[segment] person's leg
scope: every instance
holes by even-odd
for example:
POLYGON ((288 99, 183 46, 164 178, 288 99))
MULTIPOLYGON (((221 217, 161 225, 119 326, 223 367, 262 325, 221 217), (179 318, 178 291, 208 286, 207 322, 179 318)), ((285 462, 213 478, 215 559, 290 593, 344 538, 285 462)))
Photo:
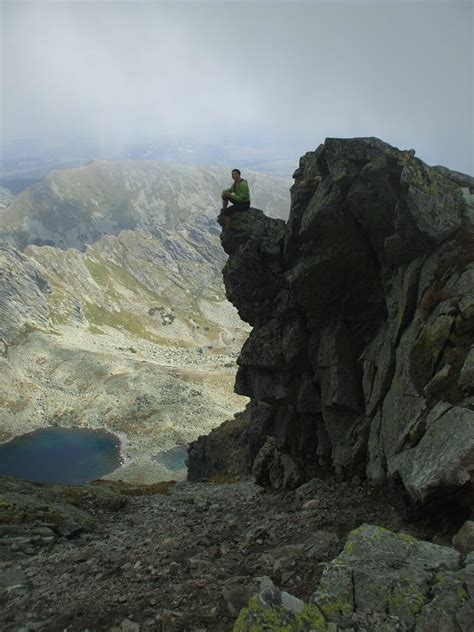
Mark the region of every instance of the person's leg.
POLYGON ((232 212, 238 212, 248 210, 250 206, 250 202, 235 202, 237 203, 233 203, 232 208, 231 206, 232 212))
MULTIPOLYGON (((248 210, 250 207, 250 202, 239 202, 235 203, 232 203, 224 217, 224 228, 229 228, 231 224, 231 219, 232 215, 239 212, 248 210)), ((223 211, 224 209, 228 207, 224 207, 223 211)))
POLYGON ((235 204, 231 204, 224 216, 224 228, 226 229, 230 227, 232 222, 232 217, 234 209, 235 204))
POLYGON ((225 209, 228 207, 229 201, 232 202, 231 194, 228 192, 223 192, 221 196, 222 200, 222 204, 223 204, 222 208, 225 209))

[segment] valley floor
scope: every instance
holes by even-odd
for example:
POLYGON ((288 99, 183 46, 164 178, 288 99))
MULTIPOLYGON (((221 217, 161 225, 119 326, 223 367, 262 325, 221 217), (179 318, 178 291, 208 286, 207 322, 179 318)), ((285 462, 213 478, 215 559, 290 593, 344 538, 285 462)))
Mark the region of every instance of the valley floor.
POLYGON ((159 345, 110 328, 105 335, 78 334, 77 328, 63 327, 57 336, 34 331, 10 349, 5 357, 0 356, 0 442, 51 424, 66 427, 100 429, 114 433, 121 440, 122 466, 106 478, 144 484, 185 477, 185 471, 175 472, 168 470, 157 458, 160 452, 187 443, 208 432, 244 408, 247 400, 232 393, 236 369, 235 359, 242 341, 239 337, 232 345, 218 347, 185 347, 159 345))
MULTIPOLYGON (((316 479, 293 492, 265 491, 251 482, 218 485, 181 482, 169 488, 169 495, 131 495, 125 506, 99 501, 92 491, 80 492, 94 522, 78 531, 63 525, 55 528, 44 518, 29 525, 0 523, 0 628, 5 632, 19 631, 70 632, 128 631, 229 632, 240 610, 254 591, 254 578, 265 575, 291 594, 306 600, 315 589, 325 564, 339 553, 348 532, 362 523, 372 523, 430 540, 435 533, 429 525, 408 525, 395 513, 386 496, 363 485, 316 479)), ((436 537, 445 538, 448 545, 450 533, 436 537)))

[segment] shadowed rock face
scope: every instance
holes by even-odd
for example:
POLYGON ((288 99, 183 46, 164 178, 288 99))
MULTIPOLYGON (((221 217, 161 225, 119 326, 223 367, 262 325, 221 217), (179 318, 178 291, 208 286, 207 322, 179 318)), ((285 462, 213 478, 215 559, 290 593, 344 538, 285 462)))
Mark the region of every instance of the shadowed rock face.
MULTIPOLYGON (((235 391, 269 407, 264 423, 259 419, 262 449, 251 461, 256 480, 266 485, 293 487, 314 476, 322 465, 330 465, 344 476, 364 475, 374 484, 396 484, 412 503, 425 505, 443 498, 466 504, 473 503, 472 476, 474 469, 474 376, 472 347, 474 336, 474 246, 473 197, 469 178, 442 168, 431 168, 413 156, 415 151, 401 151, 375 138, 331 139, 301 158, 291 193, 291 208, 288 223, 266 217, 256 209, 236 215, 220 237, 229 258, 223 272, 227 295, 244 319, 254 327, 239 357, 235 391)), ((195 467, 191 448, 190 471, 195 467)))

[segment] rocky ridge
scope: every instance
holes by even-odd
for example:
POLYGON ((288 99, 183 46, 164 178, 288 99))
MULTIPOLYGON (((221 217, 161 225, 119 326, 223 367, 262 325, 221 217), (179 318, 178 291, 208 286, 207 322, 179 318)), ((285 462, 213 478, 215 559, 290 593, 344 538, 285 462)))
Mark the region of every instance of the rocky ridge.
MULTIPOLYGON (((301 159, 291 191, 292 203, 288 222, 267 217, 256 209, 238 215, 220 237, 229 258, 223 271, 227 295, 253 329, 239 356, 235 391, 252 399, 249 421, 237 434, 236 453, 246 453, 241 460, 243 471, 252 471, 259 483, 278 488, 295 488, 328 465, 344 478, 359 476, 374 485, 388 485, 396 490, 401 503, 416 507, 454 503, 467 519, 473 505, 474 437, 473 370, 474 308, 474 179, 441 167, 431 168, 415 157, 413 150, 403 152, 375 138, 329 139, 314 152, 309 152, 301 159)), ((231 422, 191 446, 189 475, 193 481, 219 474, 219 467, 208 466, 229 433, 231 422)))
MULTIPOLYGON (((130 161, 96 161, 79 168, 52 172, 42 180, 19 194, 0 215, 0 238, 16 246, 21 250, 30 244, 82 249, 105 235, 118 235, 122 230, 174 228, 184 224, 189 225, 191 218, 205 218, 213 220, 222 189, 227 186, 230 179, 229 170, 219 167, 194 167, 158 161, 130 161)), ((286 216, 287 210, 287 180, 250 171, 245 174, 249 182, 254 199, 278 217, 286 216)))

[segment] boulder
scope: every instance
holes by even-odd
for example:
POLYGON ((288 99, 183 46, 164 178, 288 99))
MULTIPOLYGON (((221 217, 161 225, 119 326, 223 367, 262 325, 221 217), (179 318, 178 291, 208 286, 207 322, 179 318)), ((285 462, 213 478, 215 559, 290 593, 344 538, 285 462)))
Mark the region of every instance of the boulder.
POLYGON ((474 521, 470 520, 466 521, 459 531, 454 535, 452 541, 454 546, 459 549, 462 553, 467 554, 474 552, 474 521))
POLYGON ((393 632, 412 630, 416 632, 429 632, 434 630, 470 632, 474 611, 474 596, 471 589, 474 579, 474 558, 470 554, 463 563, 460 553, 453 549, 417 540, 411 536, 393 533, 380 527, 364 524, 350 533, 341 554, 326 566, 319 585, 310 600, 306 603, 286 593, 273 584, 269 578, 258 578, 255 595, 250 600, 248 606, 241 611, 232 632, 241 632, 259 629, 275 630, 283 628, 289 632, 306 631, 330 632, 340 629, 393 632))

